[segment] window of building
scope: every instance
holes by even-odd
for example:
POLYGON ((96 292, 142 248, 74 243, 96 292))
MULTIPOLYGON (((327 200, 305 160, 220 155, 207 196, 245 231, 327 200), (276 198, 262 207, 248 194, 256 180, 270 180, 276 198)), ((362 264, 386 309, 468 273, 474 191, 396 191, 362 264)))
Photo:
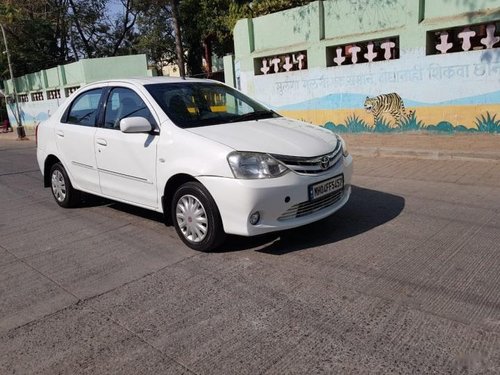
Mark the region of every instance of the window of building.
POLYGON ((73 93, 78 90, 80 86, 72 86, 74 87, 69 87, 65 88, 65 96, 68 97, 73 93))
POLYGON ((367 41, 363 41, 327 47, 326 51, 327 67, 367 63, 390 60, 399 59, 399 37, 395 36, 395 37, 386 38, 367 41))
POLYGON ((18 98, 18 102, 28 102, 29 100, 28 95, 26 94, 20 94, 16 97, 18 98))
POLYGON ((43 101, 44 99, 44 97, 43 92, 36 92, 31 94, 31 100, 34 101, 43 101))
POLYGON ((307 69, 307 51, 299 51, 285 54, 263 57, 254 59, 254 71, 255 75, 265 75, 285 72, 305 70, 307 69))
POLYGON ((61 97, 61 91, 59 89, 55 89, 53 90, 49 90, 46 92, 47 96, 47 99, 51 100, 52 99, 60 99, 61 97))
POLYGON ((427 42, 426 51, 427 55, 442 54, 496 48, 500 48, 500 21, 492 22, 435 30, 427 32, 427 42))

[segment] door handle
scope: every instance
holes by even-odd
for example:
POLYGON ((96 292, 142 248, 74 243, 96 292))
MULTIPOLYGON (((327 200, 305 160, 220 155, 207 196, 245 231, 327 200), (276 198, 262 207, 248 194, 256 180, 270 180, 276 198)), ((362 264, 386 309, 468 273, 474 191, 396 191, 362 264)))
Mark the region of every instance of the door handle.
POLYGON ((97 138, 96 141, 96 143, 103 146, 107 146, 107 144, 106 140, 101 138, 97 138))
POLYGON ((57 131, 56 132, 57 136, 62 137, 64 137, 64 132, 60 130, 59 130, 57 131))

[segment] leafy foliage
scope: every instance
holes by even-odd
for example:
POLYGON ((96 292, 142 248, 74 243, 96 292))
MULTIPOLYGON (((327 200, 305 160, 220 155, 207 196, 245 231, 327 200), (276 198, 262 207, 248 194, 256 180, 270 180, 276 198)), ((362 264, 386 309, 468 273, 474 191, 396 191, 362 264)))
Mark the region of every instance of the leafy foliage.
POLYGON ((122 12, 118 14, 113 18, 107 13, 107 7, 109 4, 109 0, 67 0, 68 4, 68 15, 70 22, 70 36, 72 51, 76 60, 81 57, 85 58, 98 57, 113 56, 121 54, 120 51, 124 44, 128 44, 127 39, 133 35, 133 28, 136 22, 137 14, 132 7, 132 0, 120 0, 123 7, 122 12))
POLYGON ((412 111, 408 117, 404 117, 401 121, 399 125, 399 129, 402 131, 416 131, 421 130, 425 126, 423 122, 422 121, 418 121, 416 115, 415 111, 412 111))
MULTIPOLYGON (((65 37, 67 29, 67 21, 64 17, 65 13, 65 0, 48 0, 35 2, 27 0, 19 0, 15 2, 5 1, 0 4, 0 20, 5 30, 15 75, 18 76, 57 65, 68 60, 68 45, 65 37)), ((3 79, 9 78, 6 55, 0 54, 0 72, 3 79)), ((2 41, 2 50, 6 49, 2 41)))
POLYGON ((171 21, 172 14, 169 6, 163 6, 159 4, 153 4, 149 6, 143 3, 139 3, 138 10, 139 8, 137 23, 138 34, 135 47, 138 51, 147 55, 150 63, 156 68, 157 72, 161 74, 163 67, 169 64, 173 64, 176 60, 175 38, 173 27, 171 21))
POLYGON ((211 73, 212 67, 212 54, 222 56, 229 52, 233 51, 233 42, 231 32, 228 26, 227 19, 230 6, 232 0, 180 0, 179 5, 180 18, 183 34, 183 38, 188 54, 187 64, 189 74, 193 75, 202 73, 204 70, 202 66, 202 58, 205 58, 206 66, 205 70, 211 73))
MULTIPOLYGON (((14 76, 19 76, 77 60, 81 58, 112 56, 133 52, 134 34, 133 29, 137 15, 132 8, 132 0, 120 0, 121 12, 110 14, 108 9, 111 0, 23 0, 9 1, 5 0, 0 5, 0 20, 5 29, 14 70, 14 76)), ((0 59, 0 70, 3 79, 8 78, 6 58, 2 55, 0 59)))
POLYGON ((375 124, 374 128, 373 129, 374 132, 380 132, 384 133, 391 132, 397 130, 397 128, 394 128, 392 127, 390 122, 388 121, 383 117, 382 117, 378 119, 378 120, 375 124))
POLYGON ((356 115, 352 115, 347 117, 345 126, 348 132, 367 132, 372 131, 370 127, 365 121, 361 119, 356 115))
POLYGON ((367 123, 354 114, 346 118, 345 124, 336 124, 332 122, 325 123, 323 127, 334 132, 350 132, 354 133, 363 132, 372 132, 383 133, 392 132, 425 131, 443 133, 462 132, 475 133, 473 132, 494 133, 500 133, 500 120, 496 120, 496 114, 492 115, 488 112, 484 115, 477 117, 475 124, 476 128, 468 128, 463 125, 454 125, 447 121, 442 121, 435 125, 431 124, 426 126, 422 121, 418 119, 414 111, 408 117, 403 120, 399 126, 394 128, 386 120, 381 119, 376 123, 374 127, 370 127, 367 123))
POLYGON ((476 118, 475 125, 478 131, 482 132, 495 133, 500 133, 500 120, 496 120, 496 115, 495 113, 492 117, 488 111, 485 115, 480 115, 482 116, 476 118))

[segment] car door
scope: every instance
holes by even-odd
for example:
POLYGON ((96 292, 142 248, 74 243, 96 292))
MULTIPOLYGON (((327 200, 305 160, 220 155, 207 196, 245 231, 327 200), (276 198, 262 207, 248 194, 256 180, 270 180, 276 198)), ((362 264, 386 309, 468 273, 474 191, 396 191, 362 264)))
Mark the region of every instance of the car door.
POLYGON ((123 87, 115 87, 110 90, 105 103, 104 115, 95 135, 95 152, 101 190, 104 195, 120 200, 139 204, 145 206, 154 208, 158 207, 158 198, 156 182, 156 158, 157 152, 158 130, 154 116, 143 98, 131 88, 123 87), (125 133, 120 130, 120 120, 129 117, 145 117, 156 130, 149 133, 125 133))
POLYGON ((104 89, 100 87, 87 90, 76 97, 68 107, 61 119, 55 126, 56 142, 60 158, 68 173, 75 188, 90 192, 96 193, 100 193, 99 178, 96 164, 94 146, 94 140, 96 129, 96 120, 98 116, 99 108, 104 89))

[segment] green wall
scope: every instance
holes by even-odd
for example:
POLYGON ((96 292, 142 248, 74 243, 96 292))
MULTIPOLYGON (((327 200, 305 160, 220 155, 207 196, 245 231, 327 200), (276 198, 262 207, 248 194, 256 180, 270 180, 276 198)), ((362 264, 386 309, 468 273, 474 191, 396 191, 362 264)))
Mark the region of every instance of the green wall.
MULTIPOLYGON (((146 55, 135 55, 81 60, 77 62, 60 66, 15 78, 17 93, 24 93, 36 92, 48 89, 54 89, 81 85, 100 80, 122 78, 128 78, 136 76, 147 76, 151 75, 147 68, 147 62, 146 55)), ((5 93, 8 95, 13 92, 11 80, 4 81, 5 93)))
POLYGON ((487 15, 495 8, 499 6, 498 0, 427 0, 421 2, 425 3, 425 12, 424 14, 426 19, 448 18, 460 15, 467 17, 468 12, 469 13, 479 12, 474 16, 487 15))
POLYGON ((401 49, 424 48, 426 43, 426 32, 436 29, 484 22, 500 18, 500 0, 346 0, 325 0, 312 2, 308 5, 252 19, 243 19, 238 21, 234 29, 235 61, 241 63, 241 71, 253 71, 253 58, 307 49, 309 69, 326 66, 324 51, 327 46, 399 35, 401 49))

